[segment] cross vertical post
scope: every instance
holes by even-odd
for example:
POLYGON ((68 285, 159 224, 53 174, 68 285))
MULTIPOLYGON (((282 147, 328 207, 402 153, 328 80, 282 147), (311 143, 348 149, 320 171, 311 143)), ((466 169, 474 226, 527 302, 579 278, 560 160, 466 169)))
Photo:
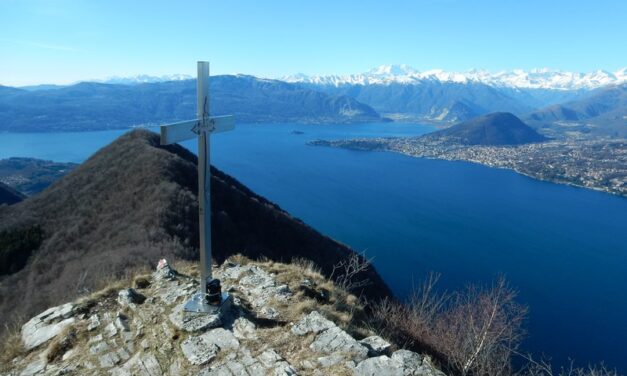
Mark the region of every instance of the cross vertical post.
POLYGON ((198 141, 198 175, 199 221, 199 230, 200 240, 199 244, 200 258, 200 287, 202 293, 207 294, 207 285, 212 277, 211 236, 210 165, 210 144, 208 139, 209 135, 206 131, 209 120, 209 62, 198 61, 197 66, 197 117, 201 123, 199 128, 198 141))
POLYGON ((199 61, 197 65, 197 115, 196 119, 160 126, 161 144, 166 145, 198 137, 198 189, 199 213, 200 291, 191 298, 185 305, 185 311, 191 312, 216 314, 228 299, 228 294, 221 292, 220 281, 213 278, 212 273, 211 225, 210 166, 210 134, 228 131, 234 129, 234 117, 229 115, 223 116, 210 116, 209 78, 209 62, 199 61))

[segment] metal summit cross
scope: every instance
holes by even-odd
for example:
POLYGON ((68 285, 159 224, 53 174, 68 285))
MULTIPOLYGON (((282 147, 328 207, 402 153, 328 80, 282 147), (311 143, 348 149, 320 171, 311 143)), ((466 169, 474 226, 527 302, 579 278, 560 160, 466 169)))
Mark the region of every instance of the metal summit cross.
POLYGON ((222 294, 219 280, 212 278, 211 265, 212 261, 211 252, 211 212, 210 189, 210 134, 234 130, 234 116, 210 116, 209 105, 209 62, 199 61, 197 65, 197 119, 160 126, 161 138, 161 145, 166 145, 198 137, 198 188, 199 210, 200 258, 200 291, 191 298, 185 305, 185 311, 192 312, 217 313, 227 296, 222 294))

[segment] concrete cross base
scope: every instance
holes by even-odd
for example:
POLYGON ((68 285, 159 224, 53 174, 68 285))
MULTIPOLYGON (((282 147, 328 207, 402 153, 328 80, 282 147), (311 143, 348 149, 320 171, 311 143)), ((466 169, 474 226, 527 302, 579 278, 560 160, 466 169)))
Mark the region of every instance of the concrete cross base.
POLYGON ((191 300, 178 306, 169 317, 171 322, 179 329, 188 332, 206 331, 205 330, 222 326, 225 317, 230 314, 232 307, 232 297, 226 293, 222 293, 222 303, 218 306, 209 306, 203 303, 201 299, 199 303, 197 296, 201 294, 195 294, 191 300), (192 307, 197 309, 192 311, 188 310, 188 306, 193 303, 197 305, 192 307))

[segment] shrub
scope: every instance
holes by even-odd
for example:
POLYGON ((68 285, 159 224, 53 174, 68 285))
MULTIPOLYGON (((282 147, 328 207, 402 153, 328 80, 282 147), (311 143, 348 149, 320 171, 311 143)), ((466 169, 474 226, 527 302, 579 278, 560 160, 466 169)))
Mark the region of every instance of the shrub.
POLYGON ((382 334, 420 351, 430 353, 454 374, 465 375, 485 375, 496 376, 512 374, 511 360, 523 337, 522 324, 527 312, 526 308, 515 302, 516 291, 509 287, 503 278, 499 278, 491 287, 481 287, 471 286, 462 291, 451 294, 437 293, 434 288, 438 279, 438 275, 431 275, 411 296, 406 304, 386 300, 373 305, 373 316, 377 327, 382 334))

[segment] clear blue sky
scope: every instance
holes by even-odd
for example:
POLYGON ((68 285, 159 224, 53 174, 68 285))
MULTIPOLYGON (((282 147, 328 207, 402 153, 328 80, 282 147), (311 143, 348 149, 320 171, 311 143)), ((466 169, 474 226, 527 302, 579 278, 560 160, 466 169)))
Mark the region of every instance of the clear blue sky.
POLYGON ((311 74, 358 73, 382 64, 406 63, 420 70, 439 68, 447 70, 464 70, 475 68, 494 70, 543 67, 577 71, 604 69, 611 71, 627 66, 627 0, 390 0, 330 1, 226 0, 218 1, 56 0, 52 1, 0 0, 0 85, 21 85, 43 83, 66 83, 84 79, 141 74, 159 75, 174 73, 194 74, 195 60, 206 59, 212 62, 212 74, 229 73, 245 73, 273 77, 300 72, 311 74))

